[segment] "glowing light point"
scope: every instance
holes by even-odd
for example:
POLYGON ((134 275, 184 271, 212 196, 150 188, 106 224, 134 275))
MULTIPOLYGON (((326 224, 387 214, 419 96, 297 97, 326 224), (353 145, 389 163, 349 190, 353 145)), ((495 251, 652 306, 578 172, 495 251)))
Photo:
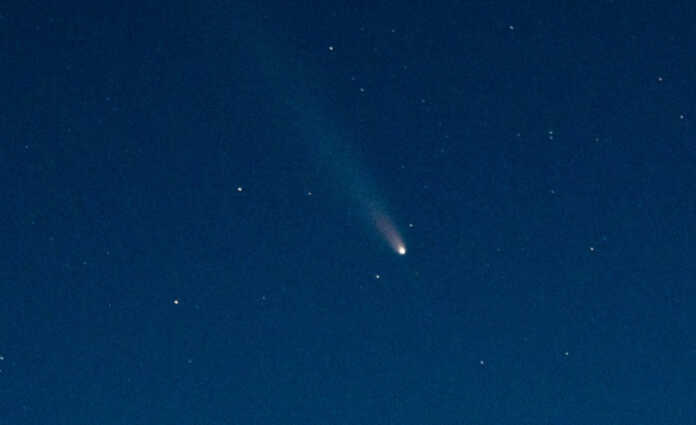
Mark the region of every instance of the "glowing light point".
POLYGON ((406 247, 403 245, 399 245, 397 248, 397 253, 400 255, 405 255, 407 251, 406 252, 406 247))

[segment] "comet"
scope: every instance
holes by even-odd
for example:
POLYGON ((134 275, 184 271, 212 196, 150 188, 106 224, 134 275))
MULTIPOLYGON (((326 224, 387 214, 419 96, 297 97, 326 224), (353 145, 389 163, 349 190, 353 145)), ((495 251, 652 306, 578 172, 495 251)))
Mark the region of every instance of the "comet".
POLYGON ((405 255, 407 251, 404 241, 393 222, 387 215, 380 211, 373 211, 372 213, 375 223, 377 229, 381 235, 398 255, 405 255))
POLYGON ((358 135, 333 115, 337 110, 334 101, 326 98, 320 94, 327 92, 320 84, 322 79, 312 78, 317 72, 311 72, 311 66, 297 66, 300 59, 306 56, 299 47, 286 42, 295 38, 276 33, 270 35, 259 32, 257 27, 248 27, 249 33, 254 33, 251 53, 258 61, 258 71, 268 80, 268 95, 275 97, 278 105, 286 105, 289 109, 288 127, 293 130, 304 145, 306 156, 316 162, 319 173, 327 175, 335 184, 337 190, 356 206, 362 218, 370 225, 375 227, 379 235, 397 255, 404 256, 407 251, 406 245, 396 225, 387 212, 390 211, 378 184, 367 168, 358 148, 349 142, 358 135))

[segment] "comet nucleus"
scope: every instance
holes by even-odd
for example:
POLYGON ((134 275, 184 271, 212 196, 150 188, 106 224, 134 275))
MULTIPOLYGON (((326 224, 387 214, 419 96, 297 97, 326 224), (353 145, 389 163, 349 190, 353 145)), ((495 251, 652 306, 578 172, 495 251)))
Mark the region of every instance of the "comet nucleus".
POLYGON ((400 255, 405 255, 407 251, 406 247, 400 234, 389 217, 381 211, 373 210, 372 215, 375 221, 376 228, 396 253, 400 255))

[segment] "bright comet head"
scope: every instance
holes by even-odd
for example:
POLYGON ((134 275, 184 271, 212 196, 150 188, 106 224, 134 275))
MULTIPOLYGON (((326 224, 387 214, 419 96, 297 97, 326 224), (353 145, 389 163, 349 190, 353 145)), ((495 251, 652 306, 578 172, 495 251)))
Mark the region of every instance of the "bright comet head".
POLYGON ((405 244, 398 231, 390 219, 383 212, 376 210, 371 212, 374 217, 376 226, 379 232, 385 239, 393 250, 398 254, 404 256, 407 251, 405 244))

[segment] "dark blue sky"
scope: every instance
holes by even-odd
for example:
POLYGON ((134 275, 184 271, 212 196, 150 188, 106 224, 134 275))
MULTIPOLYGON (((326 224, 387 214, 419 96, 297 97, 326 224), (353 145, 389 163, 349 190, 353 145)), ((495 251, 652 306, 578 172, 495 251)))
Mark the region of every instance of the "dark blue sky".
POLYGON ((196 2, 11 2, 0 7, 0 149, 2 192, 0 275, 0 425, 276 424, 281 425, 689 424, 696 422, 696 203, 696 148, 692 123, 696 93, 696 8, 686 1, 527 2, 523 1, 232 2, 203 0, 196 2), (409 249, 399 257, 371 222, 371 209, 389 218, 409 249))

